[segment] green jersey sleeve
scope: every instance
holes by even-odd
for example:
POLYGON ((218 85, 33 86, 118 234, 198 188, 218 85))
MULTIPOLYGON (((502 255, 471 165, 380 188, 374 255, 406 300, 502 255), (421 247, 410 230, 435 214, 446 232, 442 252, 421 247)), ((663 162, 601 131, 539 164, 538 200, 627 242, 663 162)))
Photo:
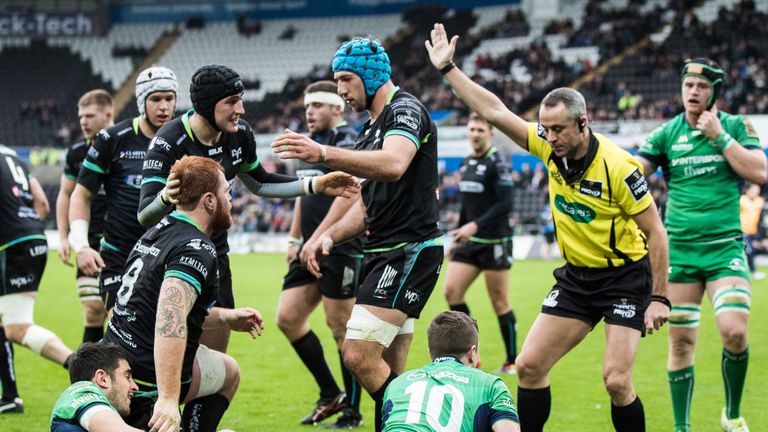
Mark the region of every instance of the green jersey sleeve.
POLYGON ((749 119, 747 117, 740 115, 726 117, 723 127, 725 131, 729 133, 739 144, 748 149, 760 149, 761 147, 757 133, 749 119))
POLYGON ((51 418, 51 422, 58 421, 74 424, 79 424, 82 416, 87 410, 98 405, 104 405, 116 412, 99 386, 89 381, 81 381, 73 384, 61 394, 54 406, 51 418))
POLYGON ((491 400, 490 409, 491 407, 489 423, 491 426, 498 421, 503 420, 510 420, 519 423, 518 415, 515 403, 511 394, 503 380, 497 377, 490 389, 490 402, 491 400))

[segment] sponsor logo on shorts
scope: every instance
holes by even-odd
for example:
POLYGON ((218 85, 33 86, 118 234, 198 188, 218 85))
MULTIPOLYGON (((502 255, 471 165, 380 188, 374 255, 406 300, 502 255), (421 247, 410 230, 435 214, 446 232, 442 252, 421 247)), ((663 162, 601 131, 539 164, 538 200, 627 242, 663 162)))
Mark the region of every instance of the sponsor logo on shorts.
POLYGON ((614 315, 619 316, 626 319, 633 318, 636 314, 636 306, 633 304, 628 304, 626 299, 622 299, 622 304, 614 304, 613 307, 614 308, 613 313, 614 315))
POLYGON ((344 266, 343 273, 341 289, 342 294, 346 295, 351 293, 355 274, 354 269, 348 266, 344 266))
POLYGON ((558 301, 556 300, 559 295, 559 290, 552 290, 544 300, 542 304, 545 306, 550 307, 556 307, 558 303, 558 301))
POLYGON ((416 302, 420 301, 420 295, 415 292, 408 290, 407 289, 404 296, 407 299, 409 304, 412 304, 416 302))
POLYGON ((639 169, 636 168, 634 171, 624 178, 624 182, 630 190, 635 201, 640 201, 648 192, 648 186, 647 182, 645 178, 642 174, 639 169))
POLYGON ((737 271, 746 271, 746 268, 743 261, 739 258, 735 258, 730 261, 730 262, 728 266, 730 270, 737 271))
POLYGON ((17 288, 21 288, 28 285, 32 284, 35 280, 35 276, 31 273, 23 276, 11 277, 9 280, 11 286, 17 288))
POLYGON ((32 248, 30 248, 29 251, 30 256, 33 257, 43 255, 47 253, 48 249, 47 245, 39 245, 32 248))
POLYGON ((387 265, 382 273, 377 285, 377 289, 384 289, 389 287, 393 285, 394 279, 397 275, 398 271, 391 266, 387 265))

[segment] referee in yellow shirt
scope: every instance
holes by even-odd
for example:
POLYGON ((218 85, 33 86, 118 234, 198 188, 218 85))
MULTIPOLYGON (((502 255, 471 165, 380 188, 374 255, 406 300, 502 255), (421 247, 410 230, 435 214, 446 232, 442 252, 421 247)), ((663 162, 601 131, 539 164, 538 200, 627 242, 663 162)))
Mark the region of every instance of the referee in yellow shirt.
POLYGON ((645 431, 644 407, 632 386, 632 370, 641 336, 659 329, 668 319, 671 304, 666 297, 668 258, 667 236, 639 164, 632 156, 601 135, 593 133, 589 127, 584 98, 579 92, 568 88, 556 88, 543 99, 539 113, 539 124, 528 123, 507 109, 500 99, 467 77, 452 61, 458 37, 448 38, 442 24, 435 24, 430 41, 425 42, 432 64, 440 70, 455 92, 469 107, 546 164, 549 174, 550 203, 559 247, 566 264, 554 272, 556 281, 526 339, 516 362, 518 377, 518 408, 522 431, 541 431, 549 415, 551 402, 548 372, 557 361, 584 339, 601 318, 605 320, 604 382, 611 399, 611 414, 614 427, 619 431, 645 431))

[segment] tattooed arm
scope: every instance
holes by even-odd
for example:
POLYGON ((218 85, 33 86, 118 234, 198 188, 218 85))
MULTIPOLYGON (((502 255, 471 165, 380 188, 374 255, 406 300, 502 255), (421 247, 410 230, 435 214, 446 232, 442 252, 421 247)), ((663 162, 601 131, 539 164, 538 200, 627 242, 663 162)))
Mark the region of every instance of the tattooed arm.
POLYGON ((177 430, 181 420, 179 410, 182 365, 187 339, 187 317, 197 297, 197 292, 188 282, 172 277, 168 277, 163 281, 160 291, 157 310, 155 332, 154 357, 156 372, 156 381, 158 389, 158 400, 155 406, 152 418, 149 423, 153 430, 177 430))

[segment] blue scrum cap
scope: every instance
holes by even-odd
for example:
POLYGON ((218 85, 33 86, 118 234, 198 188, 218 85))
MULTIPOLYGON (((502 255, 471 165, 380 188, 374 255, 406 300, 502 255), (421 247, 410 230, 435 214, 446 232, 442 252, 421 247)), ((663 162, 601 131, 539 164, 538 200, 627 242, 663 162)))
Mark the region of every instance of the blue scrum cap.
POLYGON ((333 72, 344 71, 348 71, 357 75, 362 79, 367 97, 371 98, 382 85, 389 81, 391 74, 390 60, 382 45, 377 41, 366 38, 354 39, 345 43, 337 50, 332 63, 332 68, 333 72))

